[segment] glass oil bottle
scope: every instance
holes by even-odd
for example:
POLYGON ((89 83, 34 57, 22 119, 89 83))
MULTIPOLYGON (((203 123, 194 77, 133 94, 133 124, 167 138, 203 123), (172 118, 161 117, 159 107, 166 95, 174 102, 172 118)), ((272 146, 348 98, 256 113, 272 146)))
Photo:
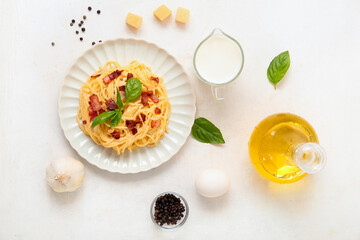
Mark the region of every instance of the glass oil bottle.
POLYGON ((308 174, 312 174, 316 173, 323 168, 326 162, 326 155, 324 150, 319 144, 318 137, 313 127, 304 119, 296 115, 288 113, 282 113, 269 116, 257 125, 251 136, 249 144, 249 151, 252 162, 256 169, 262 176, 271 181, 279 183, 290 183, 300 180, 308 174))

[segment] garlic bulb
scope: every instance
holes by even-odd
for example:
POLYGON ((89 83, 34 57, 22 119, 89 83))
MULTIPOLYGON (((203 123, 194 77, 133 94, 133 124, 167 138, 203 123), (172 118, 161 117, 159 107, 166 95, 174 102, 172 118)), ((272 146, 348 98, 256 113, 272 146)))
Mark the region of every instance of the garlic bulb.
POLYGON ((84 170, 84 165, 79 161, 71 157, 66 157, 64 158, 56 159, 51 162, 46 171, 46 177, 48 185, 56 192, 72 192, 76 190, 76 189, 80 187, 83 181, 85 173, 84 170))

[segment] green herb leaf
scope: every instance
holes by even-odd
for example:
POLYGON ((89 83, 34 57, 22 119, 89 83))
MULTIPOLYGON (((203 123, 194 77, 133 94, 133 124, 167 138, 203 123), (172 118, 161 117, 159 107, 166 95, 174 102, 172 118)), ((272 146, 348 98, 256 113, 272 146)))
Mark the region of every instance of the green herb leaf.
POLYGON ((122 113, 121 110, 117 109, 113 111, 117 112, 116 113, 116 115, 111 118, 110 125, 112 128, 117 126, 120 122, 122 117, 122 113))
POLYGON ((126 103, 133 102, 137 100, 140 97, 142 89, 142 85, 140 80, 136 78, 130 78, 127 82, 125 88, 126 99, 126 103))
POLYGON ((108 111, 101 113, 101 114, 94 118, 91 126, 93 128, 98 125, 105 122, 117 114, 116 113, 115 111, 108 111))
POLYGON ((120 93, 118 87, 117 89, 117 106, 119 107, 120 111, 123 109, 123 104, 120 93))
POLYGON ((194 123, 192 127, 192 134, 194 138, 201 142, 205 143, 220 144, 224 144, 225 142, 222 135, 221 131, 212 123, 208 120, 204 118, 197 118, 194 123))
POLYGON ((288 51, 285 51, 274 58, 271 62, 268 68, 267 72, 267 76, 270 82, 274 84, 276 90, 276 84, 283 78, 287 71, 290 65, 290 56, 288 51))

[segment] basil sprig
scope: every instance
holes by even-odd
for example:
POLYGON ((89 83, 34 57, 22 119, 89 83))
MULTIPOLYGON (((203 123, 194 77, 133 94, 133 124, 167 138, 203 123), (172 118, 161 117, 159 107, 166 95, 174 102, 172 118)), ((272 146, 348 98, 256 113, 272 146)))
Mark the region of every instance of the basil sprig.
POLYGON ((276 88, 276 84, 282 80, 288 69, 290 65, 290 56, 288 51, 285 51, 274 58, 271 62, 268 68, 267 72, 267 76, 270 82, 274 84, 275 90, 276 88))
POLYGON ((208 120, 204 118, 197 118, 194 123, 192 127, 192 133, 193 137, 199 141, 199 142, 215 144, 223 144, 226 142, 225 141, 220 130, 212 123, 208 120))
POLYGON ((127 82, 125 88, 126 101, 125 105, 123 104, 119 90, 117 88, 117 99, 116 104, 117 102, 118 109, 110 110, 102 113, 96 117, 94 119, 91 126, 93 128, 98 125, 107 121, 110 119, 110 127, 115 127, 120 123, 122 116, 122 111, 125 107, 127 103, 136 101, 140 96, 141 94, 142 89, 142 85, 140 80, 136 78, 130 78, 127 82))
POLYGON ((133 102, 137 100, 140 96, 142 91, 142 85, 140 80, 136 78, 131 78, 127 81, 125 91, 126 99, 126 103, 133 102))
POLYGON ((115 115, 111 118, 110 122, 110 126, 112 127, 116 127, 120 122, 122 117, 122 112, 118 109, 116 109, 112 111, 115 111, 115 115))
POLYGON ((117 103, 118 109, 111 110, 115 112, 115 115, 111 118, 110 125, 112 127, 116 127, 119 123, 122 117, 122 110, 124 106, 123 105, 123 104, 119 90, 117 88, 117 103))
POLYGON ((117 90, 117 104, 118 108, 122 110, 123 108, 123 104, 119 90, 118 88, 117 90))
POLYGON ((101 113, 101 114, 94 118, 94 119, 91 126, 93 128, 98 125, 104 122, 105 122, 111 118, 113 118, 116 114, 116 112, 114 111, 108 111, 101 113))

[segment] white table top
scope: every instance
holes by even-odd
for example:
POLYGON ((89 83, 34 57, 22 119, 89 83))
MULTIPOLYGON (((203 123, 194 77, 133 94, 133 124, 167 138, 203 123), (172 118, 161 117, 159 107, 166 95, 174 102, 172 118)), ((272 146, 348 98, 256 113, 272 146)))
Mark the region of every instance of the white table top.
POLYGON ((0 63, 1 80, 0 85, 0 177, 0 239, 257 239, 360 239, 360 173, 360 150, 358 146, 360 90, 359 72, 360 52, 360 0, 330 1, 268 1, 264 0, 248 1, 139 1, 94 1, 7 0, 1 2, 0 15, 0 63), (189 76, 197 98, 197 116, 207 117, 221 129, 227 142, 224 146, 214 146, 200 143, 190 137, 179 153, 169 161, 156 169, 136 175, 122 175, 103 171, 81 159, 86 169, 86 177, 83 186, 74 193, 59 194, 52 191, 45 182, 45 170, 51 159, 69 155, 79 158, 65 138, 59 124, 57 101, 62 80, 73 63, 90 46, 92 41, 115 39, 120 37, 142 39, 153 42, 169 51, 182 64, 189 76), (268 115, 279 112, 292 112, 304 117, 314 126, 328 155, 328 164, 322 172, 293 184, 283 185, 272 183, 261 178, 250 163, 247 146, 250 135, 255 125, 268 115), (221 104, 216 104, 211 95, 209 87, 197 80, 192 67, 192 56, 197 44, 209 34, 214 27, 219 27, 239 41, 245 51, 245 67, 239 79, 226 89, 226 100, 221 104), (160 231, 150 220, 149 205, 156 194, 168 190, 178 192, 188 200, 191 214, 183 227, 173 232, 160 231), (201 169, 214 167, 227 171, 233 183, 228 194, 218 199, 206 199, 199 196, 194 190, 194 180, 201 169), (291 67, 276 91, 266 78, 267 67, 273 57, 285 50, 290 50, 291 67), (175 13, 177 7, 182 6, 191 10, 190 22, 185 26, 175 24, 173 15, 169 21, 160 24, 151 13, 163 2, 175 13), (80 42, 69 24, 72 18, 80 19, 83 14, 87 14, 85 42, 80 42), (138 31, 131 30, 124 23, 128 11, 144 16, 143 23, 138 31), (88 4, 94 8, 90 14, 87 10, 88 4), (101 16, 94 12, 101 8, 101 16))

